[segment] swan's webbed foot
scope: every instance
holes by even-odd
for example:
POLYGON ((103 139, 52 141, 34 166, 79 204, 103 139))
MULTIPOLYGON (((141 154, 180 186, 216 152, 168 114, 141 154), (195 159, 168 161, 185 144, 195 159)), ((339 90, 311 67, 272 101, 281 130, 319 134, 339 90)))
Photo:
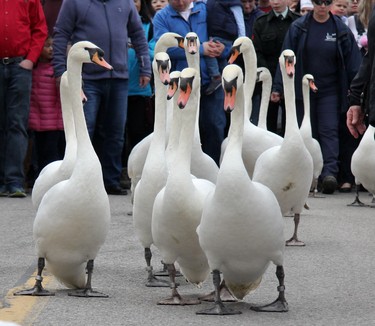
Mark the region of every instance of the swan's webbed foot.
POLYGON ((196 314, 201 315, 229 315, 242 314, 242 312, 231 309, 227 307, 221 302, 215 302, 215 305, 211 308, 203 310, 196 312, 196 314))
POLYGON ((43 288, 41 284, 37 284, 38 282, 33 286, 35 287, 32 288, 23 290, 15 292, 14 295, 18 296, 19 295, 39 296, 54 296, 55 294, 55 293, 48 291, 43 288))
POLYGON ((14 295, 20 295, 39 296, 53 296, 56 294, 55 293, 45 290, 42 285, 43 278, 42 276, 42 272, 45 266, 45 260, 43 257, 39 257, 38 260, 38 270, 37 274, 35 278, 36 282, 33 288, 23 290, 15 292, 14 295))
POLYGON ((301 241, 297 238, 293 236, 293 237, 286 241, 286 246, 305 246, 305 243, 302 241, 301 241))
MULTIPOLYGON (((160 262, 163 264, 163 268, 159 271, 156 272, 155 271, 153 275, 155 276, 168 277, 169 275, 167 267, 167 263, 166 265, 163 261, 160 262)), ((177 270, 176 271, 176 277, 178 277, 182 276, 181 272, 177 270)))
POLYGON ((277 289, 279 293, 278 298, 273 302, 269 304, 262 306, 253 306, 249 309, 259 312, 287 312, 288 310, 288 304, 285 298, 285 293, 284 278, 285 276, 283 266, 279 265, 281 266, 277 266, 276 273, 276 275, 279 281, 279 285, 277 289))
POLYGON ((88 289, 84 288, 86 289, 79 289, 68 293, 68 296, 83 297, 94 297, 103 298, 107 298, 109 297, 108 295, 94 290, 90 288, 88 289))
POLYGON ((170 287, 170 285, 169 281, 165 280, 161 280, 155 277, 152 271, 152 266, 151 268, 147 267, 148 272, 148 276, 146 286, 149 287, 170 287))
MULTIPOLYGON (((222 302, 236 302, 238 301, 231 293, 227 287, 225 283, 225 281, 224 279, 220 285, 220 298, 222 302)), ((204 301, 210 302, 214 302, 215 300, 215 291, 212 291, 212 292, 206 295, 199 297, 199 300, 204 301)))
POLYGON ((356 195, 355 199, 352 203, 347 205, 347 206, 360 207, 367 207, 370 205, 365 204, 360 200, 358 195, 356 195))
POLYGON ((287 312, 288 310, 288 303, 285 301, 280 300, 280 297, 273 302, 267 305, 261 306, 254 306, 250 307, 250 309, 258 312, 287 312))
POLYGON ((176 291, 178 290, 173 290, 172 292, 172 296, 169 298, 164 299, 159 301, 158 304, 159 305, 196 305, 201 303, 201 301, 197 299, 191 298, 182 298, 178 292, 176 291))

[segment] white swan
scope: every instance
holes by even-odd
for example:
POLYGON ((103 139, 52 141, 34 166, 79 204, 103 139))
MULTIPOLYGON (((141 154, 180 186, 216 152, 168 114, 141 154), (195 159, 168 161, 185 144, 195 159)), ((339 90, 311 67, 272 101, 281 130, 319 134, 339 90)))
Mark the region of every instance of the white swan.
POLYGON ((61 77, 60 86, 60 92, 62 112, 66 144, 65 152, 63 160, 60 160, 52 162, 43 168, 34 184, 32 192, 32 202, 35 208, 37 209, 44 195, 51 187, 59 182, 67 179, 71 176, 76 159, 77 144, 74 126, 73 114, 71 104, 67 73, 65 71, 61 77))
POLYGON ((16 294, 49 295, 43 290, 41 276, 45 260, 49 271, 58 279, 69 287, 83 289, 69 294, 79 296, 106 296, 91 289, 91 280, 94 260, 100 248, 104 242, 110 225, 110 210, 108 197, 104 187, 101 165, 91 143, 87 129, 81 99, 81 72, 83 63, 94 62, 108 69, 112 69, 103 58, 103 51, 90 42, 84 41, 73 44, 69 52, 67 62, 67 72, 77 140, 77 157, 71 177, 67 180, 61 181, 47 191, 40 204, 35 218, 33 231, 38 257, 38 272, 35 285, 33 289, 22 291, 16 294), (87 281, 85 267, 87 271, 87 281))
POLYGON ((373 172, 375 168, 375 142, 374 137, 375 131, 375 127, 369 125, 352 157, 351 162, 351 170, 355 178, 357 188, 355 201, 350 206, 358 205, 363 206, 369 206, 362 203, 359 199, 358 188, 361 183, 366 190, 368 190, 371 194, 375 194, 375 178, 373 172))
MULTIPOLYGON (((191 172, 195 177, 199 178, 206 179, 214 183, 216 183, 217 176, 219 169, 217 165, 213 159, 202 150, 199 128, 199 105, 198 107, 195 124, 194 140, 191 158, 191 172)), ((200 76, 200 43, 199 38, 197 34, 193 32, 189 32, 185 37, 184 46, 185 50, 186 58, 188 62, 188 66, 195 69, 200 76)))
POLYGON ((297 231, 300 218, 300 214, 303 208, 310 189, 313 171, 313 164, 311 156, 305 146, 298 127, 296 115, 294 83, 294 76, 295 56, 293 51, 285 49, 279 57, 279 61, 283 79, 286 108, 286 127, 284 139, 281 145, 269 149, 259 156, 254 169, 253 180, 262 183, 270 188, 274 193, 279 202, 282 214, 286 214, 291 210, 294 214, 295 231, 291 239, 287 241, 287 245, 303 246, 305 244, 297 239, 297 231))
POLYGON ((181 117, 181 129, 177 151, 170 169, 166 185, 159 193, 155 200, 152 219, 152 232, 155 245, 160 251, 163 258, 163 262, 167 264, 172 286, 172 297, 162 301, 158 304, 197 304, 201 301, 181 298, 177 291, 173 265, 177 260, 182 273, 189 282, 199 285, 206 279, 210 271, 205 254, 200 247, 196 229, 200 222, 204 201, 208 193, 214 189, 214 184, 205 179, 192 179, 190 173, 191 159, 196 117, 200 96, 200 75, 194 68, 186 68, 181 72, 180 83, 180 94, 178 100, 178 107, 183 110, 181 117))
MULTIPOLYGON (((271 147, 282 144, 282 138, 276 134, 260 128, 251 123, 250 119, 252 107, 252 97, 256 80, 256 53, 252 41, 247 37, 240 37, 233 42, 231 58, 228 60, 231 64, 241 52, 243 54, 245 69, 245 111, 244 129, 242 155, 244 163, 250 177, 252 177, 255 163, 261 153, 271 147)), ((224 139, 221 149, 221 160, 225 152, 228 140, 224 139)))
POLYGON ((272 77, 270 71, 265 67, 259 67, 261 68, 257 68, 257 82, 261 82, 262 84, 262 88, 260 108, 258 122, 257 126, 260 128, 267 130, 267 116, 270 97, 272 85, 272 77))
POLYGON ((219 294, 220 276, 221 271, 228 287, 235 296, 241 299, 250 291, 258 286, 264 273, 271 262, 277 264, 277 276, 280 282, 278 299, 273 303, 265 307, 259 307, 258 310, 277 311, 287 311, 287 303, 284 296, 283 271, 284 238, 283 231, 284 225, 278 202, 271 190, 260 183, 252 182, 246 170, 242 157, 242 144, 244 120, 244 91, 242 69, 235 65, 227 65, 223 71, 222 81, 225 95, 224 104, 224 109, 231 112, 231 122, 228 137, 228 144, 222 161, 215 189, 208 197, 203 210, 201 222, 197 230, 199 241, 208 259, 209 265, 213 273, 213 280, 215 288, 215 304, 214 308, 198 312, 198 314, 229 314, 240 313, 226 308, 221 301, 219 294))
POLYGON ((155 54, 153 62, 153 68, 155 84, 155 114, 154 131, 142 173, 141 179, 138 182, 134 192, 133 211, 133 222, 136 234, 141 243, 144 248, 144 254, 147 266, 148 276, 148 281, 146 286, 169 286, 168 282, 163 282, 156 279, 153 274, 151 263, 151 252, 150 247, 153 243, 153 239, 151 229, 152 211, 155 198, 159 191, 165 186, 168 173, 165 153, 166 145, 166 117, 167 95, 167 85, 169 82, 169 74, 171 63, 168 55, 164 52, 159 52, 155 54))
MULTIPOLYGON (((135 188, 141 177, 143 168, 145 163, 150 144, 153 136, 152 132, 136 145, 134 147, 129 155, 128 160, 127 171, 128 175, 131 180, 131 192, 132 200, 134 200, 134 192, 135 188)), ((160 38, 155 45, 154 52, 155 55, 160 52, 166 52, 168 48, 173 47, 179 47, 183 48, 184 38, 178 34, 174 33, 164 33, 160 38)), ((167 116, 168 119, 167 124, 167 130, 169 123, 170 118, 171 117, 167 116)))
POLYGON ((312 158, 313 162, 313 178, 311 186, 313 190, 313 196, 316 196, 317 190, 318 179, 321 173, 323 166, 323 158, 320 145, 318 141, 312 137, 311 125, 310 116, 310 88, 314 93, 318 90, 314 82, 314 77, 310 74, 304 74, 302 81, 302 87, 304 107, 304 115, 303 120, 300 127, 300 132, 303 139, 304 143, 312 158))

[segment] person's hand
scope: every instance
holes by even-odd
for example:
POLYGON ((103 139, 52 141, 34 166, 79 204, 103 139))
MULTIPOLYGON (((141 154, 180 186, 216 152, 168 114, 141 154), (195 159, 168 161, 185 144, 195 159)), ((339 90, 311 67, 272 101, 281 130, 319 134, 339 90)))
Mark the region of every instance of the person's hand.
POLYGON ((348 128, 350 132, 354 138, 357 138, 364 133, 366 129, 366 125, 364 123, 364 113, 359 105, 352 105, 347 112, 347 116, 346 123, 348 128))
POLYGON ((220 56, 223 51, 225 47, 224 44, 218 41, 215 41, 211 40, 207 42, 203 42, 204 53, 202 53, 206 56, 211 57, 216 57, 220 56))
POLYGON ((272 92, 270 97, 270 101, 276 103, 280 102, 281 98, 281 94, 277 92, 272 92))
POLYGON ((32 61, 27 59, 23 59, 25 60, 22 60, 19 64, 22 68, 28 70, 32 70, 34 65, 32 61))
POLYGON ((150 77, 146 76, 140 76, 139 81, 139 86, 142 88, 146 87, 150 81, 150 77))

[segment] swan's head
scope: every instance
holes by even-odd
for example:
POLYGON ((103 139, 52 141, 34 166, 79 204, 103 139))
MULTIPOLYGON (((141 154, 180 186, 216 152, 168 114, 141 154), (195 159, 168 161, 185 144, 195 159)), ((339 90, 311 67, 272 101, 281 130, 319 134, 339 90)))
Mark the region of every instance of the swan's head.
POLYGON ((255 51, 253 44, 253 43, 250 38, 246 37, 238 37, 234 42, 232 46, 230 56, 228 60, 229 65, 230 64, 234 64, 233 63, 241 53, 243 53, 247 51, 255 51))
POLYGON ((279 62, 281 70, 285 72, 288 77, 290 78, 294 77, 295 73, 295 66, 296 58, 294 53, 292 50, 286 49, 281 54, 279 58, 279 62))
POLYGON ((302 81, 303 85, 305 85, 311 89, 314 93, 318 91, 318 89, 315 84, 314 77, 310 74, 305 74, 303 77, 302 81))
POLYGON ((200 80, 198 72, 193 68, 186 68, 181 72, 180 79, 180 94, 178 98, 177 103, 178 107, 181 109, 185 108, 186 105, 189 99, 192 94, 195 94, 195 92, 200 92, 200 80))
POLYGON ((260 67, 258 68, 257 69, 257 77, 256 82, 266 82, 271 80, 272 78, 270 71, 265 67, 260 67))
POLYGON ((94 63, 105 68, 109 70, 113 70, 113 67, 106 62, 104 58, 104 51, 98 47, 94 44, 88 41, 81 41, 74 44, 70 49, 68 54, 68 58, 74 58, 75 60, 79 60, 83 63, 94 63))
POLYGON ((180 71, 174 71, 170 73, 170 80, 167 93, 167 100, 170 100, 175 94, 178 88, 179 84, 179 79, 181 74, 180 71))
POLYGON ((199 53, 200 43, 199 38, 197 34, 193 32, 190 32, 186 34, 184 44, 185 49, 191 54, 193 55, 197 53, 199 53))
POLYGON ((171 64, 169 56, 166 52, 159 52, 155 54, 153 62, 153 69, 155 77, 158 76, 160 80, 164 85, 168 85, 170 81, 170 77, 169 73, 170 73, 171 64))
POLYGON ((167 51, 168 48, 173 47, 177 47, 184 48, 184 38, 180 35, 176 33, 168 32, 162 35, 156 43, 155 46, 155 50, 154 48, 155 53, 159 52, 163 52, 167 51))
POLYGON ((233 111, 235 107, 236 98, 237 90, 243 86, 243 73, 240 67, 236 65, 230 64, 225 67, 222 74, 222 82, 224 93, 224 110, 229 112, 233 111))

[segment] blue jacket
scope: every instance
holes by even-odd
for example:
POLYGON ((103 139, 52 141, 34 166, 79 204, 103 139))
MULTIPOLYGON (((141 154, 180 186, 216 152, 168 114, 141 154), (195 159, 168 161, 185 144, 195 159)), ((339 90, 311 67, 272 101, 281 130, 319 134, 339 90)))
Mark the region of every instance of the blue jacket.
MULTIPOLYGON (((340 18, 334 15, 330 14, 335 23, 337 32, 337 54, 341 68, 337 70, 339 74, 338 78, 340 93, 341 112, 346 112, 348 108, 348 100, 347 96, 350 83, 358 71, 362 58, 354 37, 349 28, 342 22, 340 18)), ((285 37, 282 50, 287 49, 293 50, 297 58, 295 72, 296 70, 295 81, 296 99, 302 100, 302 79, 304 74, 311 72, 305 70, 304 61, 304 52, 308 30, 312 17, 312 11, 306 15, 301 17, 292 23, 285 37)), ((283 93, 281 72, 278 67, 276 73, 272 91, 283 93)))
MULTIPOLYGON (((194 32, 198 35, 201 44, 200 49, 201 84, 205 85, 210 82, 210 78, 208 74, 207 69, 203 55, 203 48, 202 43, 208 41, 207 25, 206 20, 207 18, 206 3, 200 2, 193 2, 194 6, 189 17, 189 20, 187 21, 169 5, 168 5, 156 14, 153 20, 155 41, 157 42, 161 35, 167 32, 174 32, 184 36, 190 32, 194 32)), ((188 66, 184 50, 179 48, 168 49, 168 53, 172 62, 172 70, 177 70, 181 71, 188 66)), ((221 56, 221 58, 227 58, 230 52, 230 47, 226 47, 221 56)))
POLYGON ((114 71, 107 71, 102 68, 92 64, 84 65, 83 70, 83 78, 93 80, 107 78, 115 78, 128 79, 128 39, 130 38, 135 49, 140 63, 140 73, 144 76, 151 76, 151 67, 148 47, 141 21, 133 0, 64 0, 54 29, 54 52, 53 63, 56 76, 61 76, 66 69, 66 51, 68 42, 71 41, 73 44, 79 41, 86 40, 93 43, 104 50, 105 54, 104 58, 114 67, 114 71))

